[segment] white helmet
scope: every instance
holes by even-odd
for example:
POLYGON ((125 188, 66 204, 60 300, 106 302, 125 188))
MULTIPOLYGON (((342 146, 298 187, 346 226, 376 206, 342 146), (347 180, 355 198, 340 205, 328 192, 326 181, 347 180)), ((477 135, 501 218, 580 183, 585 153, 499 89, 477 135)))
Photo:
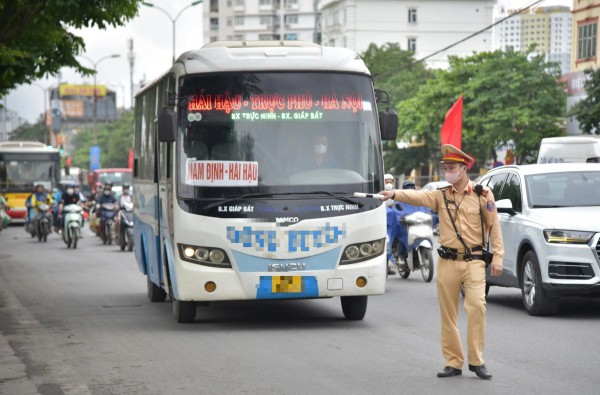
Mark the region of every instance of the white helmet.
POLYGON ((388 180, 389 179, 393 180, 395 179, 393 175, 389 174, 385 174, 384 176, 384 180, 388 180))

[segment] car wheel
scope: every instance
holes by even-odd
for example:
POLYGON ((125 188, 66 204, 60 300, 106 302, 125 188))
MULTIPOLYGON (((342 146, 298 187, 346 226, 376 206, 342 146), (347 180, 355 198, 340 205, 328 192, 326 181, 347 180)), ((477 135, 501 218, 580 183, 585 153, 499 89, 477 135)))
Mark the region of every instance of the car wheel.
POLYGON ((558 308, 558 299, 548 297, 543 289, 541 273, 537 256, 534 251, 528 251, 523 258, 522 265, 521 282, 522 298, 525 309, 531 315, 536 316, 551 315, 555 314, 558 308))

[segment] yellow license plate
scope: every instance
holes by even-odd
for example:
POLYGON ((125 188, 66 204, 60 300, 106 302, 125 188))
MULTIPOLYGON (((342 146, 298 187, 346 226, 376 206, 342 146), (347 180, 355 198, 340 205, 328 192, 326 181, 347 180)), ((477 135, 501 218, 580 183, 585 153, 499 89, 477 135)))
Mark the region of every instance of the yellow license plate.
POLYGON ((302 293, 302 276, 273 276, 272 279, 272 293, 302 293))

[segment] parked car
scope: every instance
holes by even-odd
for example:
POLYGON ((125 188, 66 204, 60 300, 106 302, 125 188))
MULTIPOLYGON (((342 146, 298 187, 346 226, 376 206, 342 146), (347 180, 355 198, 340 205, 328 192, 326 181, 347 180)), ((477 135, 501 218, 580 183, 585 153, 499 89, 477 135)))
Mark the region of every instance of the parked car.
POLYGON ((559 298, 570 296, 600 296, 600 203, 600 164, 588 163, 566 163, 561 165, 551 164, 540 164, 517 166, 504 166, 490 170, 481 180, 481 184, 489 186, 494 194, 505 249, 503 274, 499 277, 487 277, 488 291, 490 285, 521 288, 524 307, 530 315, 550 315, 557 311, 559 298))

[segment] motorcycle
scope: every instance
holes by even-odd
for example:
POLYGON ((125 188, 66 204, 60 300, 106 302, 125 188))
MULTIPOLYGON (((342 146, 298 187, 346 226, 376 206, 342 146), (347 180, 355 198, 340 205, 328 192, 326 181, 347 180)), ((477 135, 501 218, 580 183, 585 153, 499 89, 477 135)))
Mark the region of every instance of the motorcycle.
POLYGON ((53 219, 52 214, 50 211, 50 206, 44 203, 40 205, 39 204, 37 213, 34 218, 31 228, 33 232, 32 233, 32 237, 37 237, 39 242, 47 242, 47 237, 52 231, 52 225, 53 219))
POLYGON ((78 241, 81 237, 81 230, 83 226, 83 208, 76 204, 71 204, 64 206, 63 211, 64 219, 62 236, 63 234, 63 240, 68 248, 76 249, 78 241))
POLYGON ((128 251, 132 251, 134 246, 133 231, 133 203, 125 203, 123 207, 119 211, 119 220, 118 241, 121 251, 124 251, 126 246, 128 251))
POLYGON ((389 243, 388 258, 397 266, 399 275, 404 279, 408 278, 411 272, 420 270, 423 278, 427 282, 431 281, 434 273, 433 252, 433 228, 432 224, 433 218, 429 209, 422 207, 418 207, 407 205, 402 206, 397 203, 387 209, 388 223, 388 233, 389 243))
POLYGON ((111 245, 113 240, 112 231, 114 226, 115 212, 115 203, 101 203, 99 209, 97 206, 97 212, 100 219, 98 225, 98 229, 97 229, 102 240, 104 245, 108 244, 111 245))

